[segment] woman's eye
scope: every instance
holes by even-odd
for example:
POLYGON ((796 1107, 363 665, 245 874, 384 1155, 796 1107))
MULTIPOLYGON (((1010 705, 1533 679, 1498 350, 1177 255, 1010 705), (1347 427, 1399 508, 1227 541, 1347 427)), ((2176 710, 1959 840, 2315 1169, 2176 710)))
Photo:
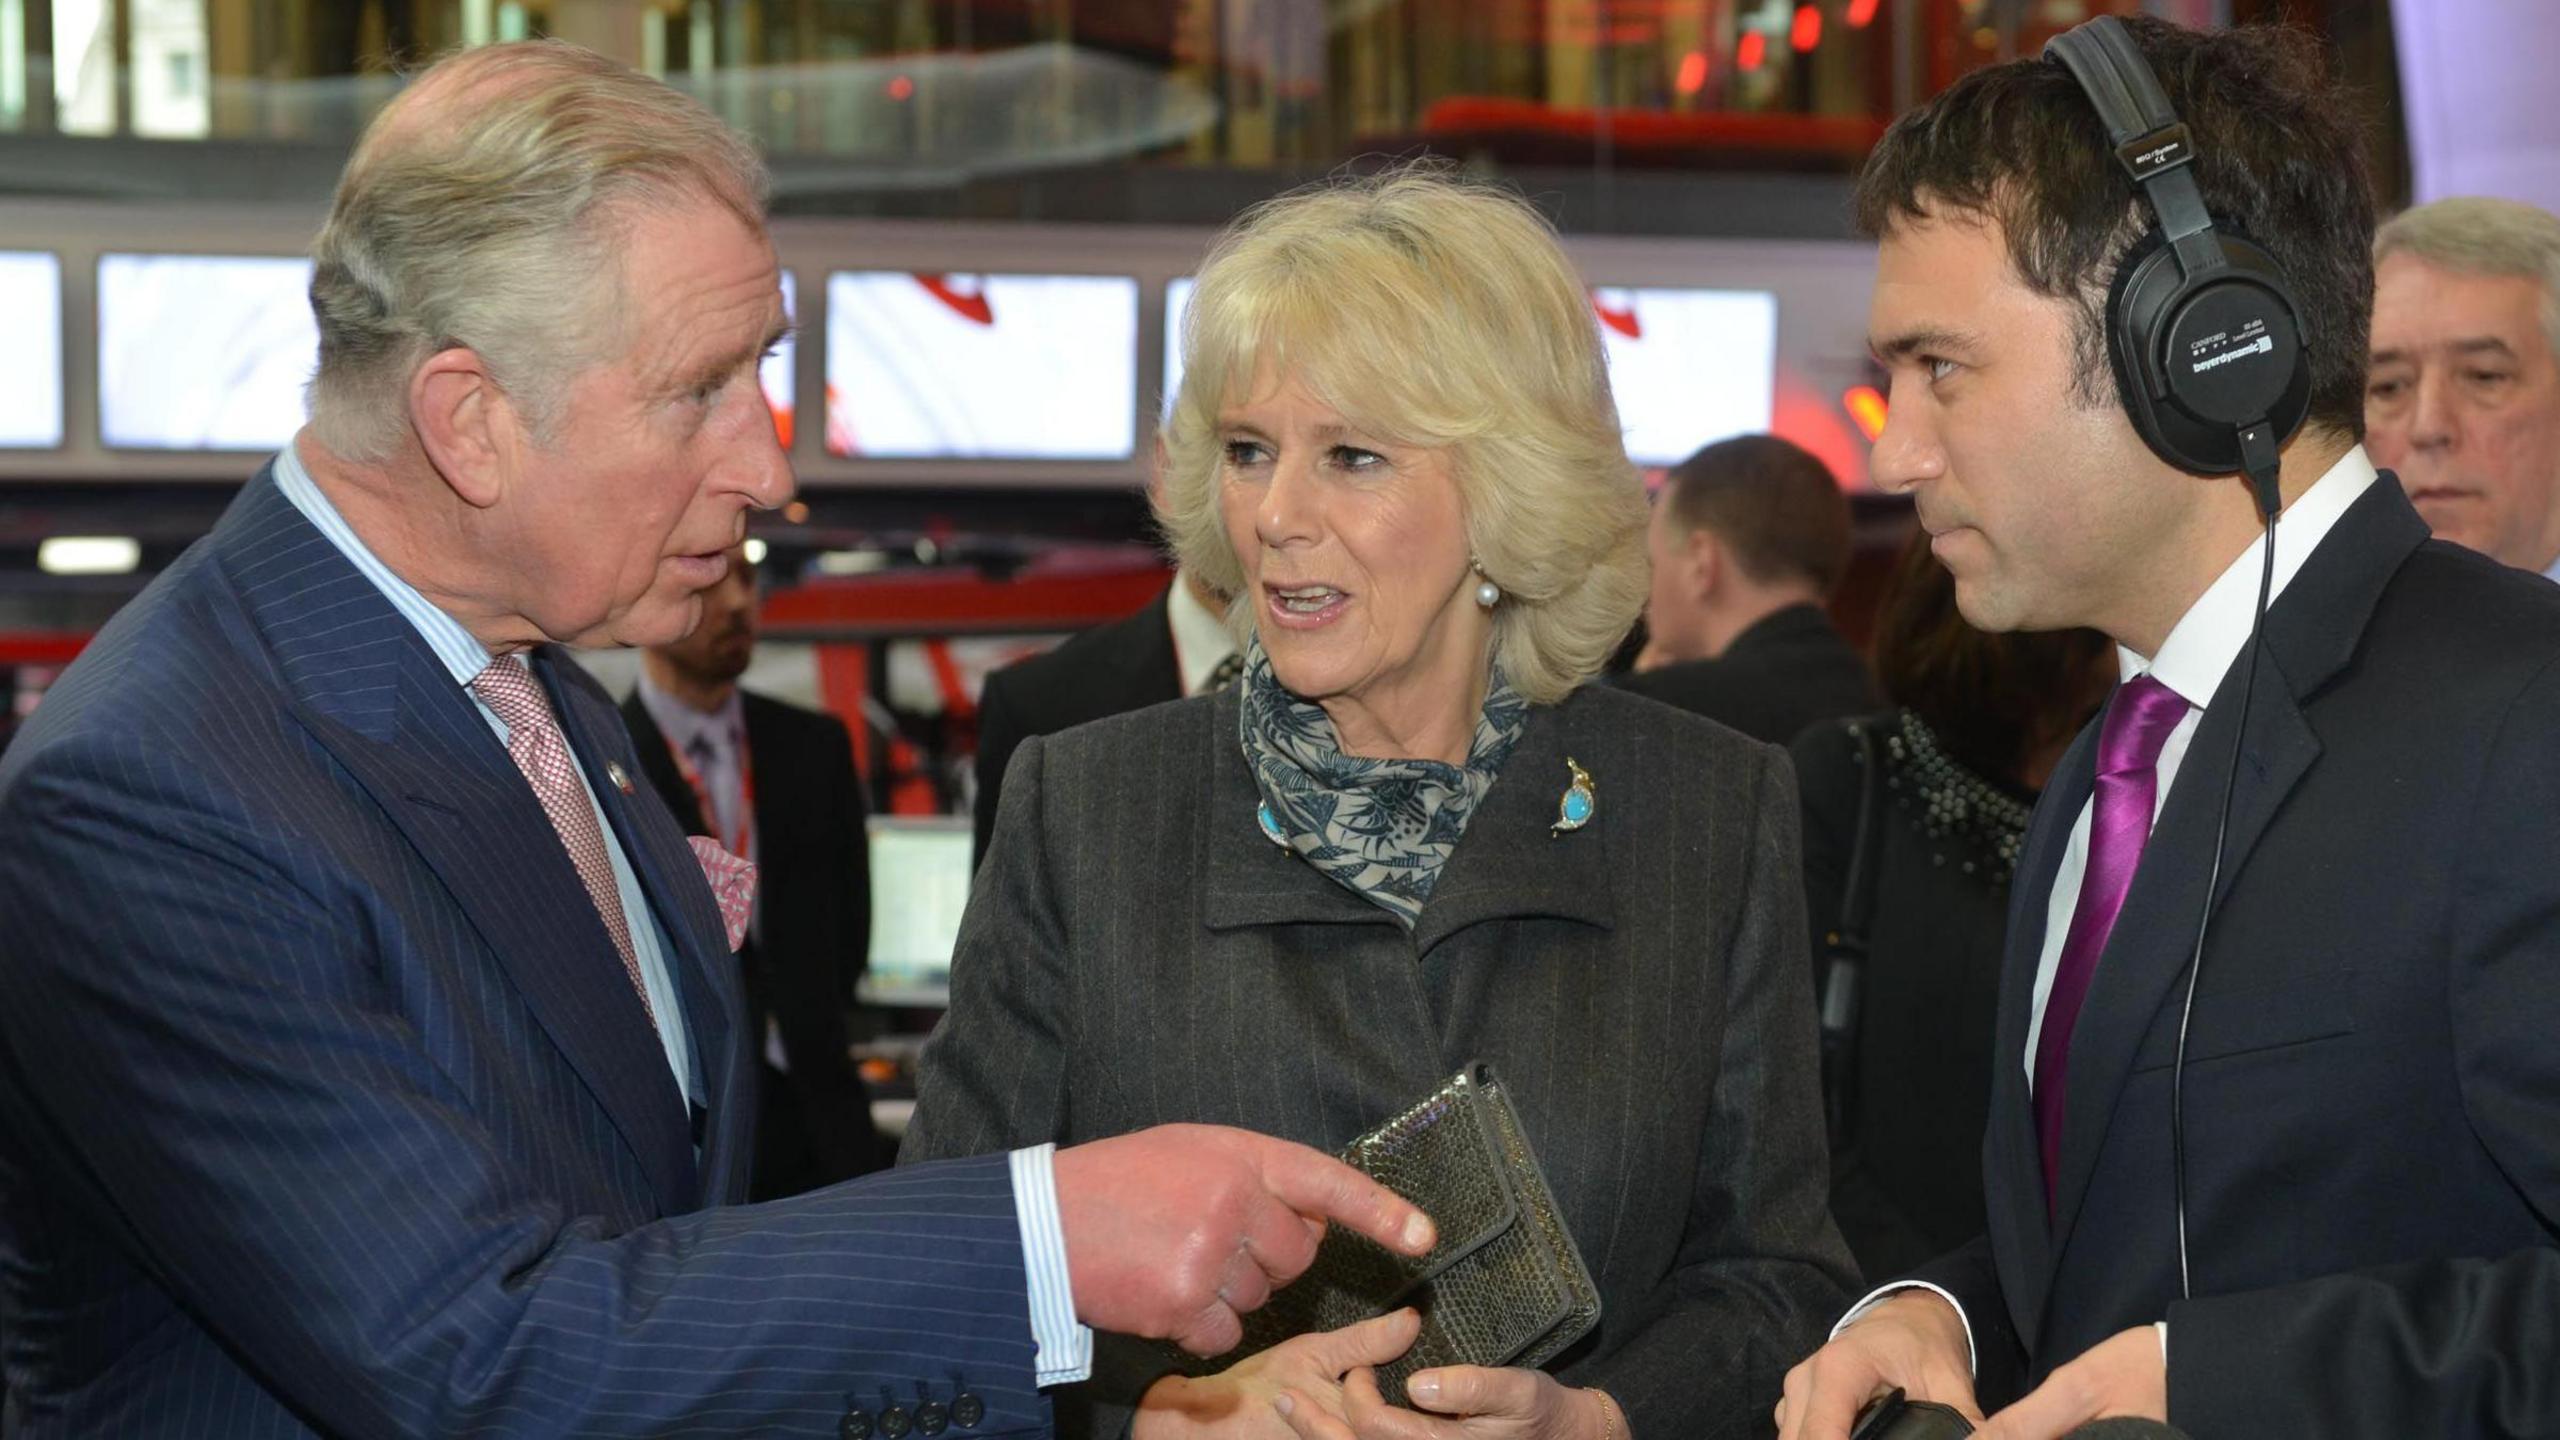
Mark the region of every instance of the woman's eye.
POLYGON ((1236 440, 1225 443, 1224 450, 1226 463, 1232 466, 1249 466, 1260 462, 1265 456, 1264 448, 1257 442, 1236 440))
POLYGON ((1334 464, 1345 470, 1359 471, 1383 466, 1386 462, 1384 457, 1372 451, 1349 446, 1336 446, 1331 452, 1331 458, 1334 464))

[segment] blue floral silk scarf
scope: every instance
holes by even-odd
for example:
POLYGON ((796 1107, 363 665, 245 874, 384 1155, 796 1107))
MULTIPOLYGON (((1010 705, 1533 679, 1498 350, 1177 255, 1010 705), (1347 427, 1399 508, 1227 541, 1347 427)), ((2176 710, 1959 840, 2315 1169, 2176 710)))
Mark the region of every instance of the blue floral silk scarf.
POLYGON ((1525 726, 1528 707, 1495 667, 1464 767, 1426 759, 1365 758, 1342 754, 1332 721, 1318 705, 1296 698, 1279 683, 1258 639, 1248 643, 1240 692, 1239 740, 1263 801, 1257 820, 1268 838, 1296 852, 1326 876, 1387 911, 1411 931, 1444 863, 1525 726))

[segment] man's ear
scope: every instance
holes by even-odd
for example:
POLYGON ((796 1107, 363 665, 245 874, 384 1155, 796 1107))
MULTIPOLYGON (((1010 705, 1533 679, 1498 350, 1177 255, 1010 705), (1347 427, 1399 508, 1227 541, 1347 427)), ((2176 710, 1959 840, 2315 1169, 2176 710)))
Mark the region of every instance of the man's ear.
POLYGON ((476 509, 486 509, 498 503, 513 472, 520 439, 512 407, 476 350, 452 345, 433 354, 411 375, 408 396, 411 418, 429 462, 458 497, 476 509))
POLYGON ((1688 533, 1683 542, 1681 554, 1687 582, 1687 591, 1693 599, 1703 601, 1715 591, 1721 581, 1727 561, 1722 545, 1711 529, 1702 525, 1688 533))

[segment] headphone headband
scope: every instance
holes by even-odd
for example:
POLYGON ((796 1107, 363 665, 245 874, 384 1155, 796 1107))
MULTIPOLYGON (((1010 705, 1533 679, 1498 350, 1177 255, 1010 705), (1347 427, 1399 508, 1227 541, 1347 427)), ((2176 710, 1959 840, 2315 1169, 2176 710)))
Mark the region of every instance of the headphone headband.
POLYGON ((2193 277, 2221 267, 2227 262, 2209 234, 2212 223, 2190 167, 2195 154, 2190 134, 2120 20, 2109 14, 2053 37, 2044 52, 2073 75, 2107 130, 2118 161, 2146 197, 2184 272, 2193 277))

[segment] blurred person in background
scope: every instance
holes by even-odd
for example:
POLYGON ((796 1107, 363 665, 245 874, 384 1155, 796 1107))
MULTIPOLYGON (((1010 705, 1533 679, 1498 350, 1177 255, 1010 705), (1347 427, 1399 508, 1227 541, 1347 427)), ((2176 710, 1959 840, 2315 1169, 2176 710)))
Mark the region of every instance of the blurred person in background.
POLYGON ((2560 218, 2533 206, 2502 199, 2463 196, 2416 207, 2383 224, 2375 237, 2375 298, 2365 410, 2367 443, 2377 464, 2393 470, 2434 534, 2511 565, 2560 579, 2560 218))
POLYGON ((1997 991, 2010 888, 2033 801, 2065 749, 2097 709, 2112 679, 2113 648, 2094 630, 1992 635, 1967 625, 1956 605, 1954 581, 1918 534, 1897 559, 1878 613, 1874 665, 1891 707, 1878 715, 1817 723, 1791 746, 1803 804, 1806 890, 1818 998, 1825 1009, 1826 1101, 1834 1120, 1831 1205, 1844 1237, 1867 1276, 1897 1276, 1981 1233, 1985 1223, 1980 1166, 1948 1160, 1979 1151, 1989 1096, 1997 991), (1854 916, 1860 951, 1843 971, 1825 941, 1854 916), (1852 1028, 1834 1034, 1833 1015, 1852 1028))
POLYGON ((747 1004, 747 1032, 759 1041, 759 1114, 749 1193, 753 1200, 778 1199, 889 1166, 895 1147, 873 1127, 868 1091, 850 1056, 847 1017, 869 945, 871 904, 865 804, 846 727, 834 717, 741 689, 757 643, 758 572, 742 544, 728 551, 728 571, 702 594, 702 620, 684 639, 645 649, 640 680, 621 708, 643 773, 688 835, 705 836, 758 867, 753 922, 739 954, 747 1004))
POLYGON ((1055 733, 1095 719, 1201 693, 1228 684, 1241 672, 1241 654, 1224 618, 1228 602, 1187 569, 1179 569, 1165 591, 1135 614, 1085 631, 1046 651, 990 672, 981 691, 975 769, 974 856, 983 865, 1000 805, 1004 773, 1016 749, 1028 738, 1055 733))
POLYGON ((1339 1148, 1485 1060, 1501 1075, 1604 1300, 1597 1330, 1543 1371, 1454 1367, 1417 1373, 1407 1393, 1439 1423, 1384 1405, 1369 1370, 1412 1343, 1409 1314, 1291 1340, 1202 1379, 1182 1378, 1147 1348, 1103 1345, 1080 1423, 1094 1435, 1263 1437, 1461 1434, 1547 1440, 1742 1435, 1757 1427, 1791 1349, 1817 1336, 1849 1270, 1827 1210, 1792 782, 1782 752, 1675 710, 1588 683, 1635 619, 1645 587, 1643 491, 1624 452, 1588 297, 1546 223, 1516 196, 1418 168, 1304 191, 1249 212, 1211 251, 1194 294, 1159 514, 1184 567, 1230 595, 1247 662, 1238 685, 1023 744, 953 962, 951 1009, 925 1051, 905 1158, 933 1158, 1202 1119, 1339 1148))
POLYGON ((1653 576, 1644 615, 1648 639, 1636 673, 1618 681, 1624 688, 1708 717, 1758 739, 1783 745, 1816 721, 1864 712, 1876 704, 1867 663, 1833 625, 1824 607, 1849 565, 1851 509, 1835 478, 1819 459, 1791 442, 1772 435, 1750 435, 1711 444, 1670 470, 1654 505, 1647 538, 1653 576))

